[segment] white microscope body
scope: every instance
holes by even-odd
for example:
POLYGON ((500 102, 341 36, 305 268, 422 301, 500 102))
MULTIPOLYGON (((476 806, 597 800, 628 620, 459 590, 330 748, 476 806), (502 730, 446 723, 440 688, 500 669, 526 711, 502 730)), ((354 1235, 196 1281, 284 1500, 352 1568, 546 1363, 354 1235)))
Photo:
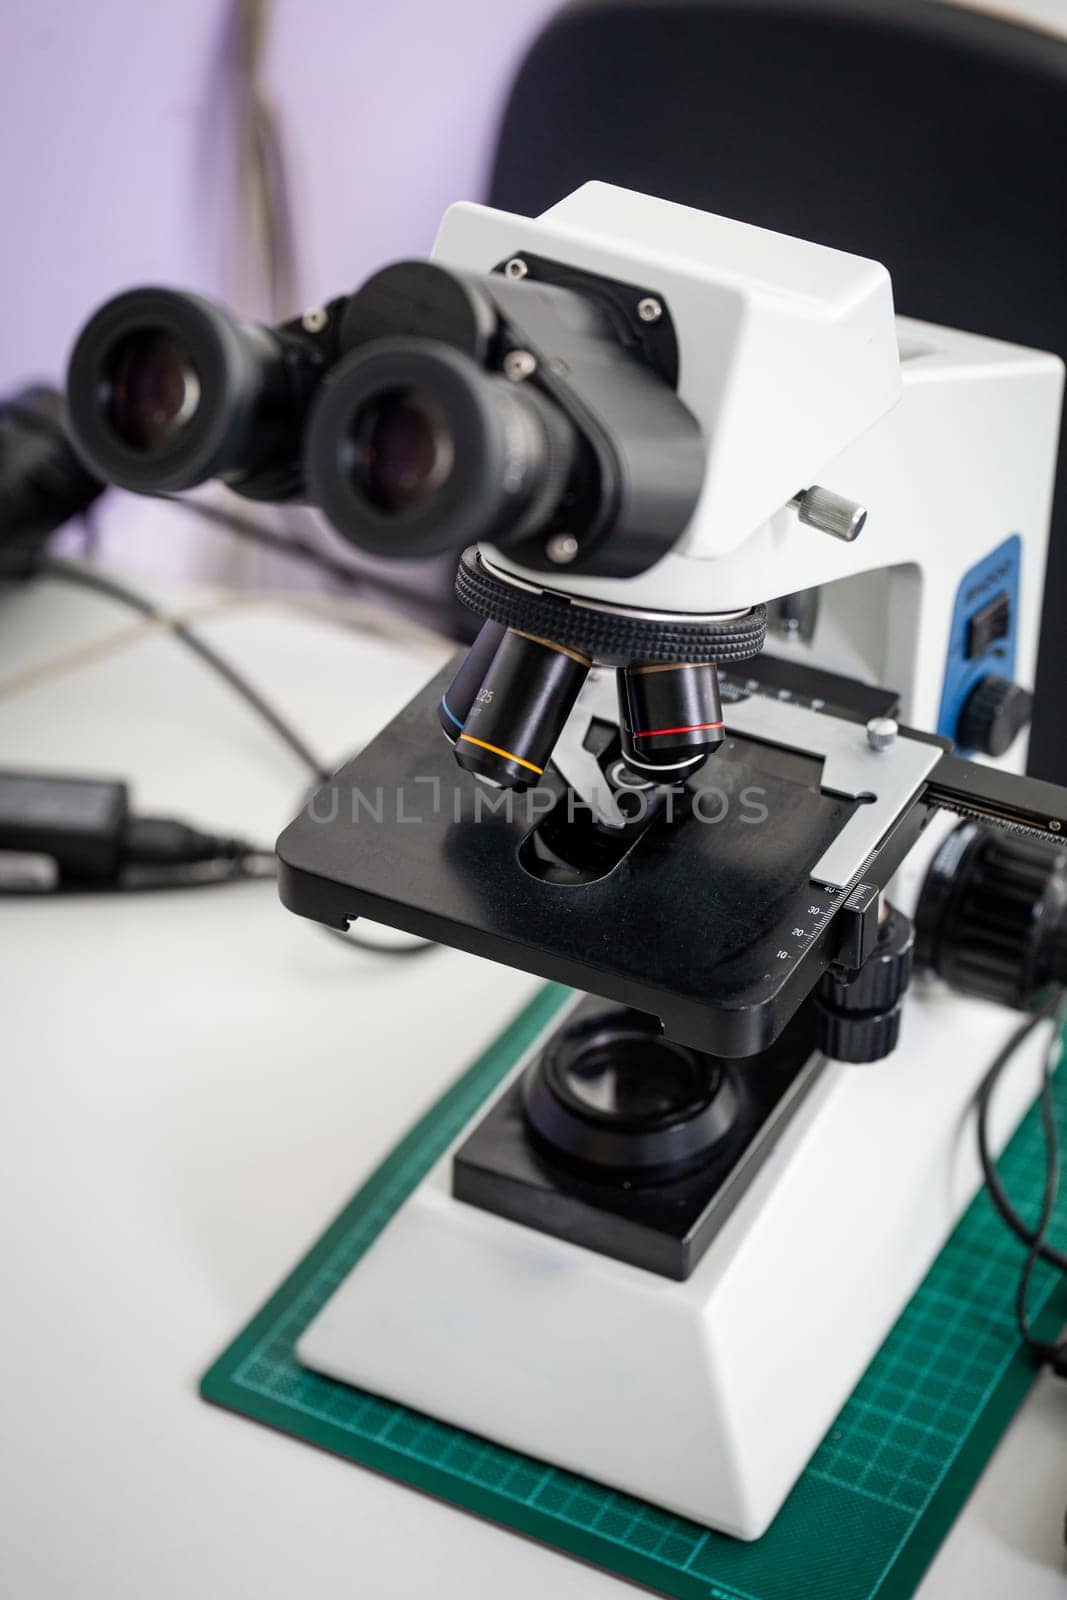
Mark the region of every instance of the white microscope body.
MULTIPOLYGON (((910 991, 897 1051, 874 1066, 828 1065, 737 1208, 686 1281, 675 1282, 512 1222, 452 1198, 449 1154, 438 1163, 303 1336, 298 1355, 309 1366, 746 1539, 762 1534, 978 1186, 970 1105, 991 1055, 1017 1024, 1011 1013, 931 985, 910 991)), ((533 221, 466 204, 448 211, 434 257, 453 267, 483 272, 526 251, 615 279, 654 285, 674 319, 680 354, 679 392, 711 443, 696 514, 673 550, 642 576, 623 580, 526 570, 490 547, 482 556, 517 581, 603 604, 688 614, 726 613, 818 587, 821 607, 810 637, 768 638, 769 651, 899 691, 907 724, 949 733, 961 671, 960 608, 991 582, 1007 584, 1015 678, 1033 683, 1063 373, 1057 358, 894 316, 889 276, 880 265, 594 182, 533 221), (802 522, 794 499, 815 484, 868 508, 867 526, 849 543, 802 522)), ((1032 1072, 1021 1064, 1001 1089, 995 1137, 1005 1140, 1037 1087, 1032 1072)), ((892 898, 910 911, 933 838, 946 830, 934 824, 898 875, 892 898)), ((1019 736, 1001 764, 1022 771, 1026 738, 1019 736)))

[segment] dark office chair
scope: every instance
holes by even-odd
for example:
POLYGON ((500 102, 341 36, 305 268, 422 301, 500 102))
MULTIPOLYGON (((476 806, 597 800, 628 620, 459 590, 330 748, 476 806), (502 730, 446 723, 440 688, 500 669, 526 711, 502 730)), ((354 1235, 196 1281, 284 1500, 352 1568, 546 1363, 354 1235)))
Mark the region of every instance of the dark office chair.
MULTIPOLYGON (((1067 42, 1009 21, 932 0, 586 0, 559 13, 533 45, 512 88, 496 155, 490 202, 534 215, 593 176, 885 261, 900 312, 1067 355, 1067 42)), ((1061 452, 1031 750, 1031 771, 1067 784, 1067 625, 1067 449, 1061 452)))

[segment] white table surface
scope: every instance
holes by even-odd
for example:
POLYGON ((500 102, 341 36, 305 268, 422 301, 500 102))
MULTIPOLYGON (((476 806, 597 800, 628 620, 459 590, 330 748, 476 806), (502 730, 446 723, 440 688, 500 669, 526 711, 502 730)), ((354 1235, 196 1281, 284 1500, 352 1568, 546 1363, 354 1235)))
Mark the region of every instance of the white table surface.
MULTIPOLYGON (((20 1600, 321 1597, 507 1596, 514 1600, 607 1600, 629 1586, 368 1472, 198 1400, 197 1379, 412 1120, 536 988, 530 978, 447 950, 392 962, 361 953, 281 910, 271 883, 189 892, 0 905, 0 1593, 20 1600)), ((221 684, 170 639, 152 635, 73 674, 3 699, 3 680, 50 655, 128 624, 122 610, 49 581, 0 594, 0 765, 129 777, 137 806, 270 841, 297 806, 305 780, 296 762, 221 684)), ((1067 1496, 1067 1384, 1038 1384, 925 1579, 923 1599, 1042 1600, 1063 1594, 1062 1520, 1067 1496)), ((203 624, 203 632, 268 689, 328 760, 341 760, 401 705, 443 657, 434 647, 384 642, 278 607, 256 607, 203 624)))

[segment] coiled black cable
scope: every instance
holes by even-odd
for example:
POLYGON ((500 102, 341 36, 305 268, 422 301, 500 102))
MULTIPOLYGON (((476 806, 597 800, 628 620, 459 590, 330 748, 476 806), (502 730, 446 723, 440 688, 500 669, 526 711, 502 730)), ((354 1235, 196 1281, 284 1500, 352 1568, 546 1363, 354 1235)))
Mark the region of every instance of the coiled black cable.
POLYGON ((1058 1193, 1060 1174, 1059 1140, 1052 1094, 1052 1076, 1067 1015, 1067 992, 1057 989, 1012 1035, 987 1070, 979 1088, 977 1106, 977 1145, 983 1176, 992 1203, 1000 1218, 1027 1249, 1016 1293, 1015 1314, 1020 1336, 1030 1356, 1040 1365, 1049 1365, 1060 1377, 1067 1377, 1067 1339, 1052 1342, 1035 1336, 1028 1307, 1033 1272, 1039 1260, 1067 1274, 1067 1253, 1051 1244, 1047 1237, 1058 1193), (1040 1111, 1046 1156, 1042 1204, 1037 1223, 1032 1228, 1021 1218, 1008 1196, 990 1150, 989 1123, 992 1095, 1006 1067, 1037 1027, 1048 1020, 1053 1023, 1041 1070, 1040 1111))

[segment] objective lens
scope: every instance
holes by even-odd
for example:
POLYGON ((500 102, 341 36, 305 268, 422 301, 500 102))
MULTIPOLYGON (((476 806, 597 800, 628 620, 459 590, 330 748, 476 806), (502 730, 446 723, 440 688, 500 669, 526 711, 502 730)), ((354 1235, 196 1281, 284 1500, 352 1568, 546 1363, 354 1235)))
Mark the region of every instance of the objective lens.
POLYGON ((171 439, 195 412, 200 401, 200 381, 191 359, 178 343, 161 330, 143 330, 129 334, 119 342, 112 357, 109 386, 109 415, 117 436, 134 451, 152 451, 171 439))
POLYGON ((697 770, 711 752, 723 742, 724 730, 717 671, 713 664, 647 665, 628 666, 617 673, 620 715, 621 752, 626 765, 637 774, 669 781, 672 776, 684 777, 697 770))
POLYGON ((589 671, 590 660, 576 652, 510 629, 498 646, 454 746, 460 767, 498 786, 523 790, 539 781, 589 671))
POLYGON ((353 481, 371 504, 387 512, 405 512, 432 494, 448 478, 454 459, 454 443, 442 408, 427 396, 413 390, 391 390, 371 400, 357 415, 354 430, 355 454, 353 481))
POLYGON ((439 719, 443 731, 451 743, 455 743, 496 654, 497 649, 507 630, 502 624, 486 620, 466 655, 458 671, 439 702, 439 719))

